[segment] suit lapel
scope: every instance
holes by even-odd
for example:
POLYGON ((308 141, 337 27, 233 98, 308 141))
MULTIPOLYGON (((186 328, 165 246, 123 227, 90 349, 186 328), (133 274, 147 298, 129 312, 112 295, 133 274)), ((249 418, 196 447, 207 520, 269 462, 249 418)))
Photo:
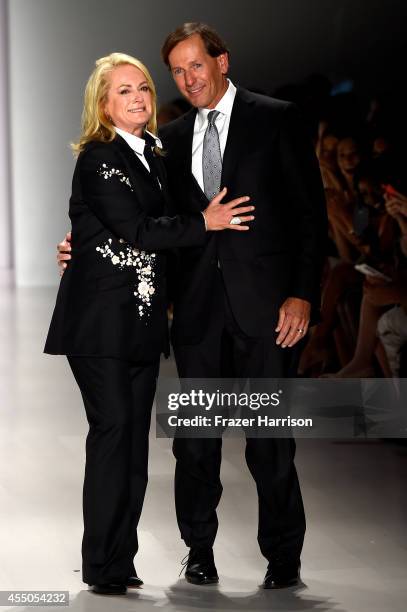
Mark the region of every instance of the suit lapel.
MULTIPOLYGON (((247 149, 247 145, 253 137, 253 127, 251 123, 251 112, 255 101, 248 91, 238 87, 233 105, 227 140, 222 163, 222 169, 221 186, 228 186, 233 183, 233 179, 235 168, 240 157, 247 149)), ((192 192, 191 205, 195 201, 201 210, 207 207, 208 200, 191 171, 193 134, 196 113, 196 109, 192 109, 182 117, 183 121, 179 126, 176 133, 176 139, 169 152, 169 156, 173 159, 177 177, 184 177, 184 180, 190 184, 192 192)))
POLYGON ((160 169, 160 160, 155 159, 155 167, 163 189, 160 189, 155 176, 152 176, 133 150, 121 136, 117 135, 112 143, 117 149, 124 160, 128 169, 129 174, 129 178, 135 192, 139 195, 140 201, 144 207, 148 210, 151 205, 155 202, 154 207, 158 204, 162 206, 167 206, 166 193, 166 183, 165 174, 162 175, 160 169), (147 186, 139 179, 141 174, 149 183, 153 191, 150 196, 146 197, 149 192, 145 190, 147 186), (153 192, 158 197, 153 196, 153 192))
POLYGON ((192 154, 193 134, 196 115, 196 109, 192 109, 183 116, 184 121, 181 128, 177 134, 177 140, 175 146, 176 150, 174 152, 176 157, 178 170, 185 176, 189 178, 193 195, 199 200, 201 209, 207 208, 208 200, 205 194, 202 190, 193 174, 191 169, 192 163, 192 154))
POLYGON ((251 123, 251 114, 254 101, 249 92, 239 87, 238 86, 233 106, 229 127, 227 140, 222 163, 222 169, 221 186, 227 186, 232 183, 236 165, 240 157, 248 149, 248 144, 252 138, 254 126, 251 123))
POLYGON ((161 189, 165 192, 167 188, 167 180, 165 170, 163 163, 163 162, 160 156, 154 153, 154 158, 155 168, 161 187, 161 189))
MULTIPOLYGON (((128 144, 121 136, 117 134, 113 142, 127 161, 134 178, 135 180, 137 174, 141 174, 152 184, 156 187, 156 182, 155 178, 144 165, 135 152, 131 148, 128 144)), ((157 172, 158 174, 158 167, 157 172)), ((160 179, 161 182, 161 176, 160 179)))
MULTIPOLYGON (((227 140, 222 163, 221 187, 228 186, 232 183, 235 170, 239 158, 247 149, 247 145, 253 137, 253 127, 251 123, 252 108, 255 102, 253 98, 247 90, 238 87, 233 105, 227 140)), ((189 176, 194 194, 200 201, 201 209, 205 209, 209 201, 191 172, 193 132, 196 114, 196 110, 192 109, 184 117, 184 123, 177 136, 177 165, 179 164, 185 176, 189 176)))
POLYGON ((176 150, 172 152, 176 154, 177 162, 183 169, 186 173, 191 171, 192 155, 193 132, 196 114, 196 109, 192 109, 183 116, 183 122, 177 135, 176 150))

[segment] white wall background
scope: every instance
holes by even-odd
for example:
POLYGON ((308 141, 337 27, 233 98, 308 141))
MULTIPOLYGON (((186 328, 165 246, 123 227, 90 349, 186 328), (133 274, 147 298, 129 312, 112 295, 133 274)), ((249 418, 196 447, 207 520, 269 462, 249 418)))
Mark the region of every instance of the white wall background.
POLYGON ((9 153, 10 149, 9 132, 9 110, 8 105, 9 101, 8 90, 8 62, 7 25, 7 4, 6 0, 0 0, 0 136, 0 245, 0 284, 8 280, 9 272, 12 264, 11 255, 11 209, 10 176, 9 153))
MULTIPOLYGON (((140 57, 150 68, 162 101, 175 96, 176 91, 159 56, 159 50, 166 34, 178 24, 188 20, 208 21, 221 32, 232 50, 232 77, 243 85, 272 89, 281 84, 301 79, 311 72, 322 72, 334 77, 350 76, 372 85, 384 75, 391 81, 393 74, 384 60, 397 48, 403 47, 403 2, 392 0, 372 0, 368 2, 345 0, 149 0, 8 0, 8 13, 11 149, 10 153, 13 201, 13 235, 16 283, 20 286, 54 284, 58 282, 55 260, 55 246, 69 228, 67 207, 74 161, 67 144, 78 135, 84 85, 96 58, 115 50, 121 50, 140 57)), ((8 229, 10 222, 2 205, 0 222, 8 229)))

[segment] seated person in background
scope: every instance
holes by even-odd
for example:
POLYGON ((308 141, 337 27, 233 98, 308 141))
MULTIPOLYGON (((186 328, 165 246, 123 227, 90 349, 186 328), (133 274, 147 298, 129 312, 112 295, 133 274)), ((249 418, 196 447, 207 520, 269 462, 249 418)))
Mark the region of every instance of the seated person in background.
POLYGON ((318 136, 316 144, 316 152, 320 167, 323 184, 325 189, 341 189, 341 184, 338 178, 339 171, 337 161, 337 147, 339 140, 337 136, 332 133, 328 125, 324 120, 319 123, 318 136))
POLYGON ((355 235, 353 225, 353 214, 357 196, 354 181, 355 174, 362 160, 361 147, 354 138, 346 137, 339 141, 337 147, 337 157, 338 173, 330 176, 330 184, 325 190, 326 194, 328 215, 331 236, 337 248, 341 259, 352 263, 357 255, 357 251, 360 241, 355 235))
POLYGON ((157 126, 160 127, 178 118, 187 112, 191 107, 184 99, 177 98, 169 102, 162 104, 159 108, 157 112, 157 126))
MULTIPOLYGON (((363 286, 363 295, 360 312, 360 322, 356 347, 354 355, 350 362, 334 376, 339 377, 365 377, 374 376, 373 357, 378 344, 377 337, 377 328, 380 317, 391 307, 405 302, 407 276, 406 271, 406 262, 405 258, 407 229, 406 198, 400 194, 395 198, 388 198, 386 202, 386 209, 388 216, 393 217, 397 222, 398 229, 401 235, 400 247, 394 255, 392 266, 387 258, 388 253, 383 252, 383 261, 382 270, 392 279, 388 281, 383 279, 367 276, 363 286)), ((394 346, 390 351, 390 361, 393 365, 393 370, 397 369, 394 363, 394 346)), ((383 333, 386 328, 386 317, 380 326, 379 333, 383 333)), ((395 233, 392 243, 396 237, 395 233)))
MULTIPOLYGON (((402 347, 407 344, 407 284, 406 261, 404 261, 403 269, 400 275, 401 279, 401 288, 400 303, 384 313, 379 320, 377 328, 377 334, 385 350, 391 374, 395 377, 400 376, 400 355, 402 347)), ((396 196, 388 199, 386 203, 387 212, 397 221, 401 233, 400 244, 400 249, 403 255, 407 258, 407 197, 397 194, 396 196)))
POLYGON ((386 258, 392 258, 396 225, 394 220, 388 213, 385 206, 386 193, 382 185, 380 164, 372 162, 368 164, 361 164, 354 175, 354 183, 357 196, 353 216, 353 225, 352 234, 354 238, 354 243, 372 264, 380 266, 386 263, 386 258))
MULTIPOLYGON (((354 186, 356 197, 356 203, 353 212, 347 221, 350 227, 349 236, 353 249, 353 261, 341 261, 329 271, 323 291, 321 308, 322 322, 315 328, 308 344, 303 353, 300 361, 299 372, 303 374, 312 367, 322 364, 322 371, 325 367, 330 353, 328 341, 337 321, 337 305, 351 287, 356 287, 363 284, 364 277, 354 267, 356 261, 364 260, 392 275, 393 269, 394 241, 397 234, 395 221, 386 211, 383 191, 380 180, 376 178, 378 171, 375 165, 360 165, 354 176, 354 186)), ((365 288, 369 285, 370 277, 366 277, 365 288)), ((364 321, 370 320, 365 314, 364 321)))

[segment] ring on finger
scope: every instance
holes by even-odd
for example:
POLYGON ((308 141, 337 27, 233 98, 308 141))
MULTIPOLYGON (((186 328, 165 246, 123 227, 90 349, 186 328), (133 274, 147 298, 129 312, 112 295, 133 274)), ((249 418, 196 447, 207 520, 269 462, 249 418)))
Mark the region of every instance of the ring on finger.
POLYGON ((240 217, 236 216, 233 216, 230 221, 230 225, 237 225, 241 224, 242 221, 240 217))

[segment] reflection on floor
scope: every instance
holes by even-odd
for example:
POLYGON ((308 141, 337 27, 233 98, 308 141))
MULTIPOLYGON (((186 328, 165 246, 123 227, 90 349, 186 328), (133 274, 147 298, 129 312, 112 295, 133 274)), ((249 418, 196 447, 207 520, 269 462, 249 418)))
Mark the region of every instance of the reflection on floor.
MULTIPOLYGON (((202 587, 191 586, 179 577, 180 561, 186 551, 177 531, 172 490, 174 462, 169 441, 151 436, 150 480, 140 527, 140 549, 135 565, 146 586, 124 597, 102 598, 87 592, 80 578, 81 500, 86 423, 79 394, 64 359, 41 355, 55 293, 52 289, 17 291, 3 290, 0 305, 0 492, 0 590, 70 590, 71 610, 104 612, 108 610, 169 611, 273 611, 404 612, 407 608, 407 570, 406 535, 407 497, 406 476, 407 450, 405 446, 377 441, 329 441, 299 440, 297 447, 297 465, 301 480, 308 521, 308 529, 304 551, 301 587, 272 592, 259 589, 266 567, 256 543, 257 510, 255 488, 244 461, 242 439, 227 439, 224 443, 222 474, 224 492, 219 510, 220 526, 215 548, 220 586, 202 587)), ((173 362, 165 362, 162 370, 168 374, 174 372, 173 362)))

